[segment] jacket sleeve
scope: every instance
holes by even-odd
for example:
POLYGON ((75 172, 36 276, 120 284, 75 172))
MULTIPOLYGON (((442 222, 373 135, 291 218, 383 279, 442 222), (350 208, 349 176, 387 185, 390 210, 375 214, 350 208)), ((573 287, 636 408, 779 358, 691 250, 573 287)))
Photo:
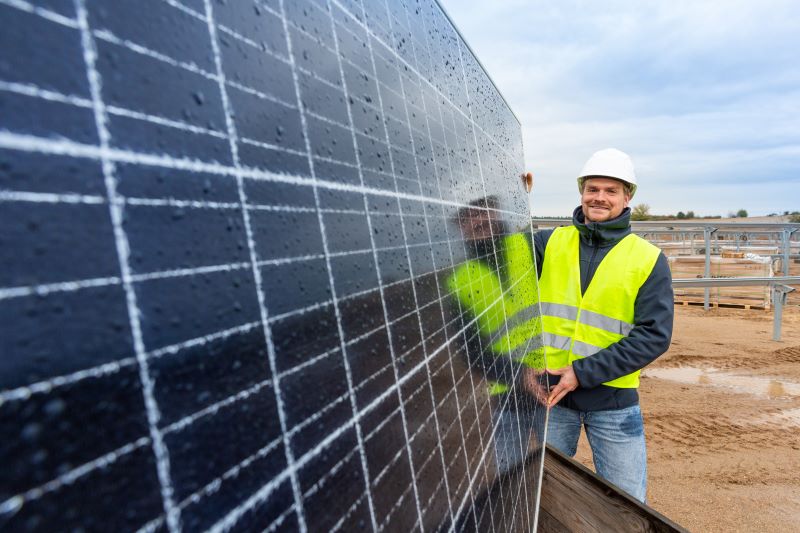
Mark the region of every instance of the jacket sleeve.
POLYGON ((535 255, 535 260, 537 271, 537 276, 541 277, 542 268, 544 259, 544 255, 547 243, 554 230, 551 229, 539 231, 533 234, 533 248, 535 255))
POLYGON ((628 336, 591 356, 573 362, 573 367, 581 388, 591 388, 643 368, 669 349, 673 327, 674 303, 671 275, 666 257, 661 253, 650 275, 640 289, 635 302, 634 319, 634 326, 628 336))

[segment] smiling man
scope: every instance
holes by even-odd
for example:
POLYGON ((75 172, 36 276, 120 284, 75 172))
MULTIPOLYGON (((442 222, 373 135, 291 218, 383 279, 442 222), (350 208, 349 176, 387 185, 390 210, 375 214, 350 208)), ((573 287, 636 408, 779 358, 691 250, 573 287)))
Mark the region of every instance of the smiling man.
MULTIPOLYGON (((646 501, 646 454, 644 430, 638 395, 639 371, 667 350, 671 339, 673 319, 673 293, 667 260, 658 248, 631 232, 629 203, 636 191, 637 182, 632 161, 628 155, 615 149, 597 151, 588 161, 577 179, 582 203, 573 213, 572 225, 538 233, 534 237, 547 365, 551 388, 548 403, 550 407, 547 442, 570 456, 575 455, 582 426, 586 431, 597 473, 641 501, 646 501)), ((528 382, 533 392, 536 385, 535 374, 530 370, 528 382)))

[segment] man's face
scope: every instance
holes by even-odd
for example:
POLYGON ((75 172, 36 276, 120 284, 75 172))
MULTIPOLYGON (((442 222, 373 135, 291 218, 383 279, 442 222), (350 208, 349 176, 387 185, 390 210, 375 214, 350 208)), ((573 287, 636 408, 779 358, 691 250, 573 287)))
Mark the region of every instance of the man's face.
POLYGON ((582 210, 586 220, 593 222, 603 222, 618 217, 629 204, 630 198, 626 193, 622 182, 611 178, 596 177, 585 179, 581 200, 582 210))
POLYGON ((499 233, 496 222, 496 215, 490 211, 476 208, 469 211, 466 217, 461 220, 461 227, 465 240, 470 241, 477 241, 491 238, 499 233))

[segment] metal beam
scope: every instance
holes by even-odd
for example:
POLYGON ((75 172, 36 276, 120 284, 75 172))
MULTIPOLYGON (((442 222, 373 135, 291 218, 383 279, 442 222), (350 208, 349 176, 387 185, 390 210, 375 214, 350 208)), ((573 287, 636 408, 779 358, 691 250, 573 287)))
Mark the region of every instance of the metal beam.
MULTIPOLYGON (((708 278, 686 279, 673 279, 672 284, 676 287, 704 287, 706 292, 706 298, 710 287, 754 286, 765 285, 770 286, 773 306, 773 340, 781 341, 781 331, 783 308, 786 302, 788 293, 797 290, 789 285, 800 285, 800 276, 781 276, 779 277, 753 277, 731 278, 708 278)), ((708 298, 704 303, 704 308, 708 310, 708 298)))
MULTIPOLYGON (((768 222, 764 223, 756 222, 723 222, 716 219, 703 219, 698 221, 682 221, 678 220, 660 221, 631 221, 631 225, 634 230, 649 228, 679 228, 682 230, 695 229, 700 230, 710 225, 718 229, 735 230, 758 228, 780 232, 783 227, 794 231, 800 230, 800 223, 776 222, 768 222)), ((571 219, 565 218, 533 218, 533 224, 546 225, 571 225, 571 219)))
POLYGON ((751 277, 729 278, 702 278, 680 279, 673 279, 672 284, 676 287, 727 287, 744 286, 775 285, 779 284, 788 285, 800 285, 800 276, 777 276, 775 277, 751 277))

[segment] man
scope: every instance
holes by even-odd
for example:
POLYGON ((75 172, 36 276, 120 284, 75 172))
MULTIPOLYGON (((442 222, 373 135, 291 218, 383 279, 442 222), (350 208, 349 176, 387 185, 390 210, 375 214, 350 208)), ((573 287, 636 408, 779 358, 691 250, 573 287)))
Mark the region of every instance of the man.
MULTIPOLYGON (((629 203, 636 191, 637 182, 632 162, 628 155, 616 149, 605 149, 592 154, 578 177, 581 205, 575 209, 571 226, 540 232, 534 236, 547 367, 552 380, 548 404, 550 408, 547 442, 568 455, 574 457, 582 425, 586 432, 597 473, 641 501, 646 501, 646 455, 644 431, 637 390, 640 370, 667 350, 671 339, 674 306, 670 272, 665 256, 653 245, 631 233, 629 203)), ((533 390, 537 386, 533 375, 529 381, 533 390)))
POLYGON ((530 394, 526 391, 525 369, 539 369, 540 375, 544 367, 544 353, 541 341, 541 319, 538 312, 536 273, 530 232, 510 234, 498 216, 498 203, 495 197, 490 196, 473 201, 459 210, 455 220, 462 233, 468 260, 457 267, 447 280, 447 286, 460 313, 473 324, 466 330, 466 353, 471 367, 480 371, 488 382, 488 392, 492 400, 494 448, 498 472, 506 472, 525 460, 533 431, 541 438, 543 434, 546 393, 531 382, 530 394))

